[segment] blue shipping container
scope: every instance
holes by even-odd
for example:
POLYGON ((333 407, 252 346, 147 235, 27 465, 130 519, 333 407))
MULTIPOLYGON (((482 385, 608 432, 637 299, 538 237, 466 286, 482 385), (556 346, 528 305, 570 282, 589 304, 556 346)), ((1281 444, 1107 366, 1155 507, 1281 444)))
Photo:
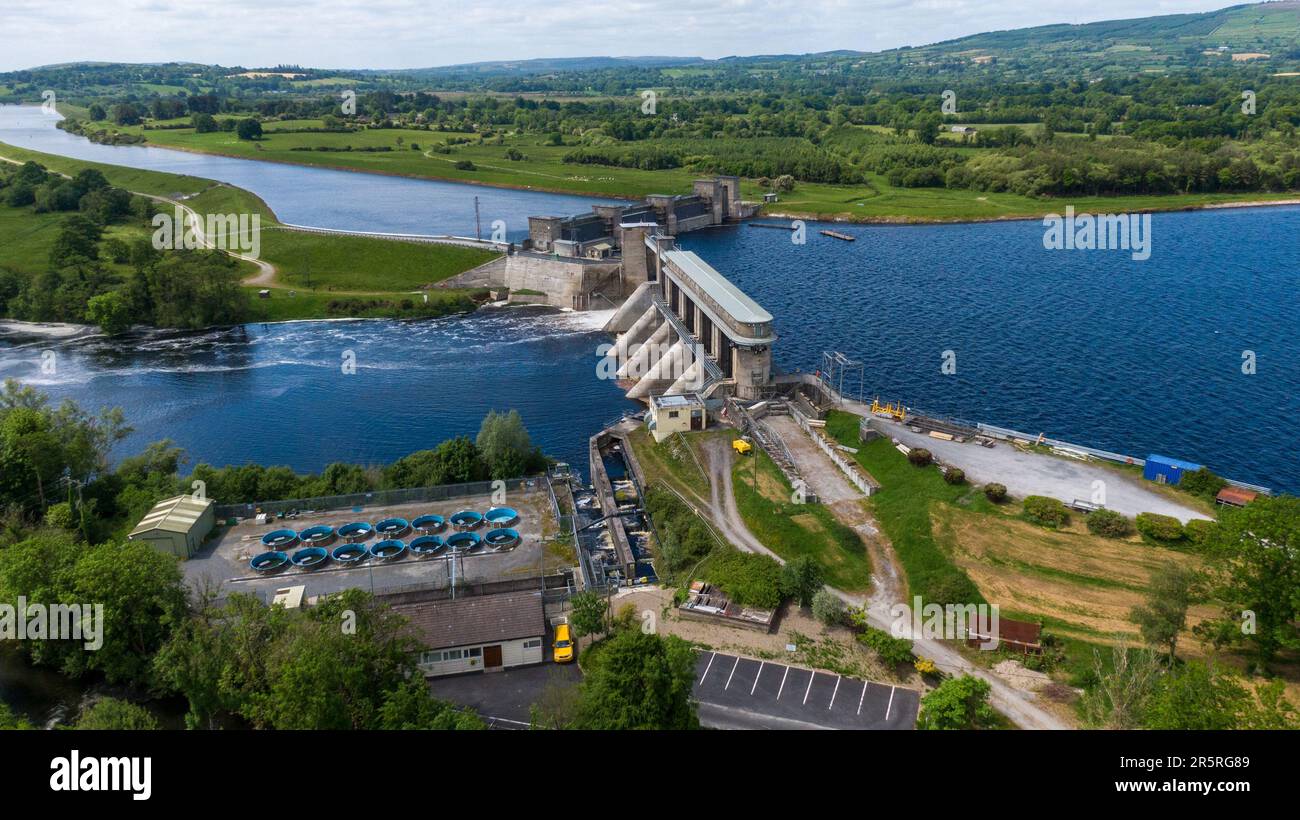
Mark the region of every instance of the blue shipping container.
POLYGON ((1201 469, 1202 465, 1178 459, 1157 455, 1149 455, 1146 460, 1144 471, 1144 478, 1161 484, 1177 485, 1180 481, 1184 472, 1191 472, 1201 469))

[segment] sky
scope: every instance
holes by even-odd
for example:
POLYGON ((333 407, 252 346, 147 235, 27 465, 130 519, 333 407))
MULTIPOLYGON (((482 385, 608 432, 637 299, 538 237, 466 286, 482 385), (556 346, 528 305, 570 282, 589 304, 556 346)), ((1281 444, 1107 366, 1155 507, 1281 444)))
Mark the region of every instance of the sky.
POLYGON ((73 61, 154 62, 185 61, 228 66, 263 67, 286 63, 319 68, 417 68, 480 61, 576 56, 696 56, 710 58, 737 55, 814 52, 841 49, 871 51, 929 43, 976 33, 1054 23, 1074 23, 1210 10, 1234 4, 1232 0, 904 0, 704 0, 579 0, 569 3, 517 0, 477 3, 442 0, 222 0, 174 2, 159 0, 4 0, 0 24, 0 72, 73 61))

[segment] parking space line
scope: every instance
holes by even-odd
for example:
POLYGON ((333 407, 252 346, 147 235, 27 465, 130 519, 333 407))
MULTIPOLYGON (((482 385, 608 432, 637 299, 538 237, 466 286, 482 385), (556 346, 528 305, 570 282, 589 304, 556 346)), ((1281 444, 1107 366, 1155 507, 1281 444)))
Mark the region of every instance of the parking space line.
POLYGON ((831 697, 830 702, 828 706, 828 710, 833 708, 834 701, 838 691, 838 688, 842 679, 842 677, 837 676, 836 684, 831 697))
POLYGON ((864 683, 857 710, 857 714, 860 715, 861 711, 868 685, 868 681, 864 681, 864 683))
POLYGON ((699 682, 702 685, 707 675, 711 668, 712 663, 717 656, 717 652, 713 652, 711 656, 710 660, 699 682))
POLYGON ((760 667, 756 675, 755 679, 751 688, 750 694, 753 695, 757 685, 758 680, 764 667, 765 661, 760 661, 760 667))
POLYGON ((886 714, 885 719, 888 720, 892 709, 892 703, 894 696, 896 686, 891 686, 891 691, 886 714))
POLYGON ((782 680, 777 696, 778 701, 783 691, 786 680, 790 667, 786 665, 785 669, 785 673, 783 675, 782 680))
POLYGON ((740 658, 738 655, 735 662, 724 687, 724 691, 728 690, 736 669, 738 665, 740 658))
POLYGON ((814 670, 810 677, 803 701, 803 705, 806 705, 807 700, 810 692, 812 683, 815 679, 816 672, 814 670))

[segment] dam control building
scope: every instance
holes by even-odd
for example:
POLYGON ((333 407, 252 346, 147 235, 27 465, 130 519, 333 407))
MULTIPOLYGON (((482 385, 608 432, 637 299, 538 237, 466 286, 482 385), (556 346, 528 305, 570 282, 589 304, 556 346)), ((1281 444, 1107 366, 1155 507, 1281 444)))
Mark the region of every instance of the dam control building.
POLYGON ((507 288, 512 301, 543 303, 579 311, 618 308, 604 328, 617 336, 601 367, 626 388, 628 397, 648 402, 655 396, 696 394, 706 400, 733 397, 744 400, 761 399, 772 379, 771 346, 776 340, 772 315, 695 253, 677 248, 676 237, 688 232, 734 223, 754 215, 760 206, 742 201, 738 176, 719 176, 695 181, 690 195, 650 195, 641 202, 625 205, 595 205, 589 213, 570 216, 529 216, 527 240, 499 259, 447 281, 445 286, 507 288))

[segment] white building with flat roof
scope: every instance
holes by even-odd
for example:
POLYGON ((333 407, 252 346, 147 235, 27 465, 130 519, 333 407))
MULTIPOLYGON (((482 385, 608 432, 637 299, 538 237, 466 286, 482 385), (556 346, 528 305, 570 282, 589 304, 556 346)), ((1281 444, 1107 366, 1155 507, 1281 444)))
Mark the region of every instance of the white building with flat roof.
POLYGON ((687 394, 655 396, 651 398, 648 426, 657 443, 677 433, 707 429, 707 413, 704 401, 698 394, 687 394))

